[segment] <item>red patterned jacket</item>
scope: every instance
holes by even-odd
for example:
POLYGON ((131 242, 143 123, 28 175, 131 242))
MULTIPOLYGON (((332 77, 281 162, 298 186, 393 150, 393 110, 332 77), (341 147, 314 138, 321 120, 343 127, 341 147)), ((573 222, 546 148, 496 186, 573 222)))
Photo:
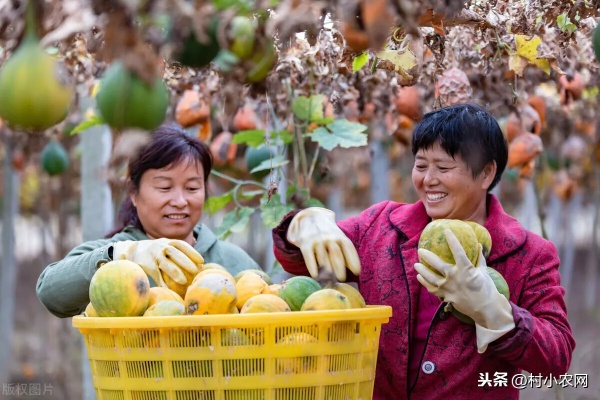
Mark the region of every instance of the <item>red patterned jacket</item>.
MULTIPOLYGON (((417 261, 417 245, 421 233, 430 220, 422 203, 402 204, 386 201, 374 205, 356 217, 337 222, 339 226, 355 245, 362 265, 362 271, 358 281, 360 289, 368 304, 390 305, 393 309, 393 317, 382 328, 374 393, 374 400, 409 399, 517 399, 520 393, 511 384, 511 378, 525 370, 532 374, 559 379, 569 368, 575 343, 567 317, 563 289, 560 285, 559 260, 555 246, 550 242, 523 228, 518 221, 504 212, 495 195, 488 195, 488 218, 485 225, 492 237, 492 251, 486 262, 501 273, 509 283, 511 304, 516 325, 516 329, 490 345, 484 354, 477 353, 475 327, 465 324, 443 310, 443 303, 431 322, 417 380, 412 389, 408 384, 409 355, 412 329, 416 319, 416 304, 419 284, 413 267, 417 261), (491 385, 483 384, 485 376, 490 379, 491 385), (500 378, 504 373, 506 378, 506 387, 500 378)), ((273 231, 275 256, 287 272, 298 275, 307 275, 300 249, 286 241, 287 227, 296 211, 287 215, 273 231)))

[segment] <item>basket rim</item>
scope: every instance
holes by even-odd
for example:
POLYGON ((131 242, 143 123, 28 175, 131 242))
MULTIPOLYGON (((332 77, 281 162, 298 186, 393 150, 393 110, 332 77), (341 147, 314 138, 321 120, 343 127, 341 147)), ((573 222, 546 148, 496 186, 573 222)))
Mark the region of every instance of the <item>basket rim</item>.
POLYGON ((392 306, 382 305, 367 305, 366 308, 339 310, 282 312, 267 313, 231 314, 205 315, 166 316, 136 317, 90 317, 79 315, 72 317, 72 326, 78 328, 92 329, 99 328, 109 329, 116 328, 130 328, 134 329, 145 328, 174 328, 204 326, 227 326, 278 325, 294 323, 321 323, 354 320, 378 320, 382 323, 387 323, 392 314, 392 306))

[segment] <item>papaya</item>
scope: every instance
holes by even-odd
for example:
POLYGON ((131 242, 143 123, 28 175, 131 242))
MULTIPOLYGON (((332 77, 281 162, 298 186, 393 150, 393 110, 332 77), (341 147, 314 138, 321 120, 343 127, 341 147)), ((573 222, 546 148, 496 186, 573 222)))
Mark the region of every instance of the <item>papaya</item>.
POLYGON ((259 179, 262 179, 270 173, 270 169, 263 170, 254 172, 250 172, 265 161, 275 157, 274 153, 269 146, 263 146, 255 147, 248 146, 245 152, 244 158, 245 160, 247 171, 251 173, 259 179))
POLYGON ((150 291, 150 297, 148 307, 150 307, 155 304, 161 301, 168 300, 173 300, 178 301, 183 304, 184 302, 183 298, 179 294, 172 290, 168 288, 160 286, 150 287, 149 293, 150 291))
POLYGON ((301 311, 337 310, 348 309, 352 308, 351 303, 347 296, 340 292, 334 289, 324 288, 313 293, 305 300, 301 307, 301 311))
POLYGON ((287 312, 291 311, 289 306, 284 300, 277 296, 272 294, 259 294, 248 299, 240 310, 240 314, 255 313, 287 312))
POLYGON ((247 269, 241 271, 235 275, 235 279, 237 283, 241 277, 245 274, 248 273, 252 273, 257 275, 261 277, 268 285, 272 285, 273 283, 272 279, 271 278, 265 271, 258 269, 247 269))
POLYGON ((279 296, 289 305, 292 311, 299 311, 301 308, 304 302, 312 293, 322 289, 321 284, 311 277, 303 276, 294 276, 284 281, 279 292, 279 296))
POLYGON ((250 345, 250 340, 246 334, 241 329, 233 328, 229 328, 221 331, 221 346, 237 346, 250 345))
POLYGON ((96 271, 91 280, 89 288, 89 297, 92 305, 100 317, 140 316, 145 312, 148 306, 150 295, 149 291, 150 287, 149 280, 143 269, 136 263, 126 260, 114 260, 103 265, 96 271))
POLYGON ((366 304, 365 300, 359 291, 349 284, 341 282, 336 282, 326 286, 328 288, 336 290, 343 294, 347 297, 350 302, 352 308, 365 308, 366 304))
POLYGON ((241 276, 235 285, 238 296, 236 305, 238 309, 242 309, 245 303, 251 298, 268 290, 268 283, 263 280, 258 274, 248 273, 241 276))
MULTIPOLYGON (((498 291, 508 300, 510 296, 509 288, 507 283, 503 276, 497 271, 491 267, 487 267, 487 271, 489 275, 492 279, 498 291)), ((446 311, 452 312, 453 315, 463 322, 469 324, 473 325, 474 321, 469 317, 454 308, 450 302, 444 309, 446 311)))
POLYGON ((240 59, 245 59, 250 57, 253 53, 255 37, 255 31, 256 27, 254 21, 247 17, 238 15, 238 16, 233 17, 229 25, 228 36, 230 43, 228 49, 240 59))
POLYGON ((91 303, 89 303, 86 307, 83 314, 88 317, 99 317, 98 313, 96 311, 93 307, 91 303))
POLYGON ((163 300, 158 302, 147 308, 143 315, 144 317, 151 316, 171 316, 186 315, 186 310, 184 304, 178 301, 174 300, 163 300))
MULTIPOLYGON (((306 356, 305 357, 283 358, 278 358, 276 361, 276 369, 278 374, 295 374, 307 372, 311 366, 311 357, 315 362, 314 357, 306 356)), ((294 332, 285 336, 276 343, 279 345, 293 347, 299 347, 319 342, 314 336, 304 332, 294 332)), ((316 363, 314 363, 312 368, 316 367, 316 363)))
POLYGON ((196 276, 196 274, 193 274, 188 271, 182 268, 181 271, 186 278, 186 284, 180 284, 171 279, 171 277, 165 272, 161 270, 161 274, 164 281, 168 288, 177 294, 181 297, 184 297, 186 293, 188 287, 196 276))
POLYGON ((207 273, 194 281, 188 288, 184 300, 187 314, 192 315, 221 314, 231 314, 236 306, 237 298, 237 293, 235 287, 235 280, 231 277, 226 276, 218 273, 207 273))
MULTIPOLYGON (((455 235, 462 246, 469 260, 475 265, 477 261, 479 253, 478 242, 475 232, 466 222, 456 219, 440 219, 429 222, 421 234, 417 248, 424 248, 434 253, 444 261, 451 264, 456 264, 450 248, 446 240, 445 230, 450 229, 455 235)), ((419 257, 419 261, 435 273, 440 275, 440 273, 419 257)))
POLYGON ((183 47, 176 59, 183 65, 196 68, 200 68, 206 66, 216 57, 220 50, 217 34, 219 26, 220 19, 216 17, 210 20, 207 34, 208 38, 207 42, 203 43, 198 40, 194 32, 190 32, 184 41, 183 47))
POLYGON ((600 23, 598 23, 593 31, 592 38, 593 49, 595 54, 596 59, 600 64, 600 23))
POLYGON ((167 89, 161 77, 157 76, 151 86, 148 85, 126 68, 121 61, 115 61, 105 72, 100 83, 100 88, 96 96, 97 107, 104 121, 110 126, 119 130, 127 128, 138 128, 144 130, 151 130, 157 127, 164 121, 169 101, 167 89))
POLYGON ((277 295, 278 297, 282 286, 281 284, 271 284, 273 285, 269 285, 268 288, 262 293, 277 295))
POLYGON ((245 78, 246 83, 256 83, 264 81, 275 65, 278 59, 277 51, 274 42, 270 39, 266 39, 262 42, 258 43, 258 47, 251 58, 251 67, 247 70, 245 78))
POLYGON ((202 269, 194 278, 190 284, 190 285, 195 282, 202 277, 208 274, 219 274, 227 277, 235 282, 235 279, 232 274, 225 270, 223 269, 211 268, 209 269, 202 269))
POLYGON ((73 96, 72 88, 67 83, 67 77, 56 58, 46 52, 41 47, 35 29, 35 19, 33 6, 27 6, 26 34, 16 50, 4 64, 0 72, 0 116, 4 122, 15 128, 30 131, 42 131, 55 125, 64 120, 67 115, 73 96))
POLYGON ((62 145, 57 140, 52 140, 46 144, 42 151, 40 158, 40 162, 43 170, 52 176, 61 174, 68 168, 69 162, 68 154, 62 145))
POLYGON ((489 256, 492 246, 492 239, 490 234, 488 230, 483 226, 475 222, 471 221, 465 221, 474 231, 476 235, 478 241, 482 246, 482 253, 485 258, 489 256))

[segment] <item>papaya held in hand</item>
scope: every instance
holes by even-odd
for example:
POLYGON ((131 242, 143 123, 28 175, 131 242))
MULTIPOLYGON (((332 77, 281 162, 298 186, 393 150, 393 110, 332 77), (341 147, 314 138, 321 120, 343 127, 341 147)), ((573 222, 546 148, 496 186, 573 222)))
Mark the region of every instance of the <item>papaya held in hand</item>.
MULTIPOLYGON (((450 229, 456 236, 472 264, 476 264, 479 251, 478 240, 474 231, 468 223, 457 219, 439 219, 431 222, 427 225, 421 234, 418 246, 419 249, 425 249, 433 253, 448 263, 454 264, 454 258, 451 250, 446 240, 445 230, 450 229)), ((424 260, 421 259, 419 251, 419 261, 435 273, 440 275, 439 271, 437 271, 424 260)))
POLYGON ((333 272, 338 281, 346 281, 346 267, 357 276, 360 274, 361 264, 354 245, 337 225, 335 221, 335 213, 328 209, 317 207, 311 207, 301 211, 295 215, 290 224, 287 235, 288 241, 300 248, 309 273, 315 279, 319 277, 319 267, 333 272))
POLYGON ((506 297, 498 291, 494 281, 488 273, 485 259, 481 253, 481 244, 476 244, 479 255, 475 266, 456 236, 451 229, 445 229, 444 234, 451 252, 453 262, 448 262, 430 251, 423 248, 418 249, 419 258, 432 267, 426 267, 423 263, 416 263, 414 267, 418 274, 416 279, 431 293, 447 302, 452 303, 453 307, 474 321, 476 330, 478 352, 483 354, 489 344, 515 328, 515 324, 512 312, 512 307, 506 297), (437 273, 431 272, 433 268, 437 273))
POLYGON ((26 33, 22 41, 14 53, 4 64, 0 72, 0 117, 9 125, 15 128, 30 131, 42 131, 62 121, 67 116, 69 107, 73 96, 72 89, 67 83, 67 77, 65 71, 59 67, 59 63, 57 59, 46 52, 41 48, 35 29, 35 17, 33 13, 33 6, 29 5, 27 11, 26 33))

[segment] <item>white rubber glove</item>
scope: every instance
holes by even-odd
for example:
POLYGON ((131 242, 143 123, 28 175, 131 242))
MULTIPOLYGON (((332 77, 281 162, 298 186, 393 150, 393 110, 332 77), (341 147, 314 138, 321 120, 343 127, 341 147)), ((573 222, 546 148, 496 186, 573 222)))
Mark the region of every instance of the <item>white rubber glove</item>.
POLYGON ((359 276, 361 268, 359 257, 353 244, 337 225, 335 219, 335 213, 325 208, 312 207, 303 210, 294 216, 288 228, 287 237, 288 241, 300 248, 309 273, 316 280, 319 276, 319 268, 323 268, 329 273, 334 275, 338 281, 344 282, 346 278, 346 268, 350 269, 355 275, 359 276))
POLYGON ((451 230, 446 229, 444 234, 455 259, 456 265, 446 263, 433 253, 425 249, 418 249, 419 257, 440 272, 441 276, 437 275, 421 263, 415 263, 415 269, 418 273, 417 278, 422 285, 431 293, 447 302, 451 302, 455 309, 472 318, 475 322, 478 352, 483 354, 489 344, 515 328, 515 324, 510 303, 496 288, 487 271, 485 258, 481 252, 481 246, 476 268, 470 261, 460 243, 451 230))
POLYGON ((134 241, 121 241, 113 244, 113 260, 125 259, 136 263, 141 266, 148 276, 153 279, 157 286, 167 287, 164 281, 160 271, 164 271, 171 279, 179 284, 184 285, 188 283, 186 277, 180 269, 184 269, 192 274, 197 274, 199 270, 197 266, 204 263, 202 256, 190 245, 186 241, 162 238, 161 239, 134 241))

